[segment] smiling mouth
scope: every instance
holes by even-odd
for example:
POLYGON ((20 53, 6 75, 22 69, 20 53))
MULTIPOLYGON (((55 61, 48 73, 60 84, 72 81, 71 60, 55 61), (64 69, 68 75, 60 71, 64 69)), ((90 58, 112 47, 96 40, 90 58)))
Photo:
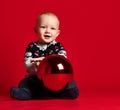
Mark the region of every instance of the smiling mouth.
POLYGON ((48 35, 44 35, 45 38, 50 38, 52 36, 48 35))

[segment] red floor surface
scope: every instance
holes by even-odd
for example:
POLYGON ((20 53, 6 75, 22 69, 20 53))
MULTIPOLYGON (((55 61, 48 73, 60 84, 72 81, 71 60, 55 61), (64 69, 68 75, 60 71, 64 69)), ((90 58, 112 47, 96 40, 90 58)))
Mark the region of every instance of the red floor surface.
POLYGON ((120 110, 120 94, 116 93, 117 94, 113 93, 89 93, 91 94, 85 93, 81 93, 81 94, 77 99, 73 100, 61 100, 57 99, 41 100, 32 100, 24 101, 12 99, 8 96, 10 95, 1 95, 0 98, 0 110, 120 110))

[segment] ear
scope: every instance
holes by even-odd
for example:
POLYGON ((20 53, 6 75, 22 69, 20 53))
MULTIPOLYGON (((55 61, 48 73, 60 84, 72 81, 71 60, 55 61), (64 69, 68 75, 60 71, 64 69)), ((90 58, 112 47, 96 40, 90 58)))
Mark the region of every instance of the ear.
POLYGON ((35 25, 34 30, 34 32, 37 33, 37 29, 35 25))
POLYGON ((56 35, 56 37, 58 37, 60 33, 60 31, 59 29, 56 35))

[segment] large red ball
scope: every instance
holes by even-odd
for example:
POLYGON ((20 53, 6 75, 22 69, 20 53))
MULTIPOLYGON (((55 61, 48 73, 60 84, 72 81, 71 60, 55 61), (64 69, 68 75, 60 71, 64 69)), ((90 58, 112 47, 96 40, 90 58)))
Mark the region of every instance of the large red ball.
POLYGON ((58 91, 62 90, 65 86, 70 84, 73 78, 73 70, 71 65, 67 58, 63 57, 65 56, 57 55, 50 55, 52 56, 47 56, 40 64, 38 68, 38 78, 42 80, 45 87, 52 91, 58 91))

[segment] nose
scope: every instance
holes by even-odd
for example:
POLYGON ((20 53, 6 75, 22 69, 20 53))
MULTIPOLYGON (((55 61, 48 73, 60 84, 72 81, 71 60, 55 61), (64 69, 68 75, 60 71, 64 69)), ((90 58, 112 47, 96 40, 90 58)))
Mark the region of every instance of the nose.
POLYGON ((51 31, 50 30, 49 28, 46 28, 46 31, 47 33, 51 31))

